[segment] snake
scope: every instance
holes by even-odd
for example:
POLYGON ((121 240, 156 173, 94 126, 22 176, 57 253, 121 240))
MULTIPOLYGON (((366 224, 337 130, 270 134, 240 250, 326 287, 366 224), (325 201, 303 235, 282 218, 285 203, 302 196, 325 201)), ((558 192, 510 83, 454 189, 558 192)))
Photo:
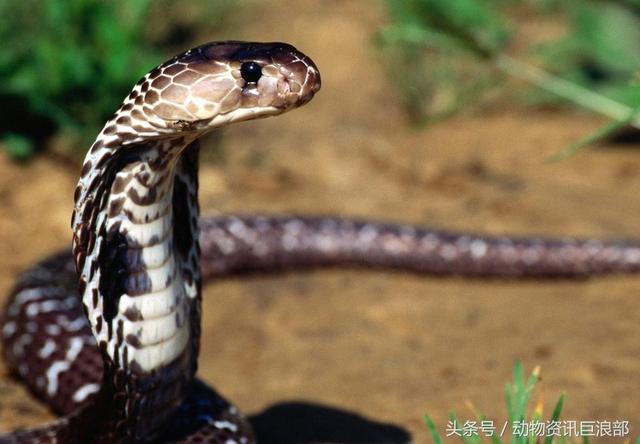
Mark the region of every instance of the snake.
POLYGON ((197 194, 199 139, 208 132, 238 122, 279 115, 308 103, 322 86, 318 68, 310 58, 287 43, 212 42, 188 50, 159 65, 139 80, 88 150, 74 195, 72 250, 54 254, 23 272, 13 286, 2 315, 0 332, 7 369, 60 418, 49 424, 0 436, 0 443, 130 443, 159 442, 249 444, 256 441, 245 416, 219 393, 196 378, 203 282, 239 273, 264 272, 330 266, 394 269, 413 273, 502 278, 583 277, 607 273, 640 272, 640 243, 626 240, 519 238, 439 231, 409 225, 331 216, 263 215, 222 215, 200 218, 197 194))

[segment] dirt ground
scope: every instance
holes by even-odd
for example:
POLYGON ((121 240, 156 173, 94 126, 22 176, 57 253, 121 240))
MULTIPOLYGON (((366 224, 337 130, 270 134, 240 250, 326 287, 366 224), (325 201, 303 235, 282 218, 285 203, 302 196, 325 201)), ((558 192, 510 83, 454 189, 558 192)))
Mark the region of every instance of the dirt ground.
MULTIPOLYGON (((521 359, 527 372, 541 364, 547 416, 558 394, 566 393, 565 418, 588 420, 629 420, 633 437, 640 435, 640 314, 636 297, 640 290, 640 278, 618 276, 578 282, 512 282, 425 278, 397 273, 328 270, 275 276, 243 277, 206 286, 200 376, 238 404, 241 409, 264 420, 264 410, 293 400, 334 409, 319 414, 317 421, 348 412, 407 430, 418 443, 430 441, 421 416, 428 411, 443 432, 449 409, 466 418, 472 417, 464 402, 469 399, 490 418, 505 420, 503 387, 516 360, 521 359)), ((640 220, 640 155, 630 144, 606 144, 560 163, 546 163, 543 159, 603 124, 597 117, 574 111, 534 110, 501 100, 420 130, 409 127, 370 43, 372 33, 385 17, 370 1, 291 1, 277 0, 249 14, 250 24, 232 38, 289 41, 313 57, 322 72, 323 89, 309 106, 279 118, 241 124, 224 133, 225 162, 204 167, 201 176, 201 202, 204 212, 272 212, 353 215, 443 228, 505 234, 631 238, 638 235, 640 220)), ((42 256, 69 245, 69 221, 77 169, 45 155, 22 167, 0 156, 0 294, 6 294, 17 273, 42 256)), ((37 424, 49 418, 43 408, 5 375, 0 377, 0 430, 37 424)), ((364 442, 402 442, 396 438, 368 438, 364 442)), ((536 23, 522 23, 524 31, 536 32, 536 23)))

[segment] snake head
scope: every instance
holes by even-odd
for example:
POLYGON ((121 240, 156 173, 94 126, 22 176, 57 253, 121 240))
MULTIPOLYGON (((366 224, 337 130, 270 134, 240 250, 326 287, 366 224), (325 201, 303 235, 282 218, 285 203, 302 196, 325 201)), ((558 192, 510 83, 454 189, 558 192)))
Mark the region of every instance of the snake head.
POLYGON ((320 87, 320 74, 312 60, 289 44, 281 43, 254 43, 230 41, 202 45, 177 56, 150 72, 137 86, 141 90, 135 100, 142 105, 142 112, 152 121, 160 119, 161 124, 155 123, 155 127, 162 126, 180 131, 187 129, 205 130, 221 126, 228 123, 276 115, 309 102, 320 87))

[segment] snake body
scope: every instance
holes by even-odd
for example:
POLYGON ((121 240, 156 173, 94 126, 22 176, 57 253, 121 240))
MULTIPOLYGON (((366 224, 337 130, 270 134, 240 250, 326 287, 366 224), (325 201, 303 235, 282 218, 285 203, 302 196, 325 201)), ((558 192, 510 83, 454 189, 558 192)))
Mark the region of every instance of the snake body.
POLYGON ((0 334, 9 369, 62 418, 53 424, 0 437, 0 443, 53 442, 145 442, 157 440, 191 443, 252 443, 251 429, 238 409, 195 378, 200 330, 201 281, 240 272, 338 265, 391 268, 419 273, 468 275, 482 277, 557 277, 640 271, 640 244, 622 241, 515 239, 433 231, 407 226, 337 218, 309 218, 293 216, 227 216, 199 219, 197 196, 198 139, 206 132, 229 123, 280 114, 309 102, 320 86, 319 72, 311 60, 288 44, 223 42, 196 47, 160 65, 139 81, 111 120, 106 124, 87 154, 75 195, 73 249, 45 260, 20 275, 7 303, 0 334))

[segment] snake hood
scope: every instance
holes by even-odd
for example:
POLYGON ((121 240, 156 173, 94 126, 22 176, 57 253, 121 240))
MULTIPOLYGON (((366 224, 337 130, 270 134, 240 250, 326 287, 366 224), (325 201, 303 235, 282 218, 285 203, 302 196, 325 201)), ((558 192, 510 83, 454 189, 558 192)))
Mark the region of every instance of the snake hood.
POLYGON ((266 43, 227 41, 209 43, 191 49, 168 60, 151 71, 138 82, 113 117, 105 125, 85 158, 81 175, 74 197, 75 204, 72 226, 74 230, 74 254, 79 272, 82 271, 87 248, 91 242, 90 235, 81 233, 96 221, 96 204, 101 200, 106 176, 127 161, 122 154, 135 157, 135 148, 160 141, 165 141, 173 146, 185 146, 208 131, 229 123, 277 115, 309 102, 320 88, 321 82, 319 70, 311 59, 288 44, 277 42, 266 43))

